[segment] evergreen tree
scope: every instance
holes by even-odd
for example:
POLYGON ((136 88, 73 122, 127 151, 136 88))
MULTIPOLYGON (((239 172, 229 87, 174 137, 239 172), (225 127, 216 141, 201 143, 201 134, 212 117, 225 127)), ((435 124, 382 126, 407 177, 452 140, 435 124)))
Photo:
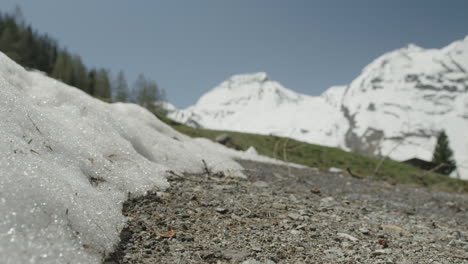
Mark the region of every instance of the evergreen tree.
POLYGON ((65 51, 61 51, 58 55, 51 75, 55 78, 60 80, 65 83, 72 85, 74 81, 73 70, 70 55, 65 51))
POLYGON ((155 103, 161 100, 161 92, 155 81, 147 80, 144 75, 140 74, 136 80, 134 88, 136 96, 136 103, 150 110, 155 110, 155 103))
POLYGON ((136 101, 136 103, 140 105, 145 107, 145 105, 147 101, 148 92, 147 89, 147 83, 146 79, 143 74, 139 74, 135 82, 133 90, 134 90, 134 98, 136 101))
POLYGON ((2 34, 0 38, 0 50, 13 60, 17 61, 20 59, 20 55, 18 53, 15 49, 15 44, 17 37, 16 31, 15 28, 11 27, 6 27, 2 32, 2 34))
POLYGON ((111 98, 111 91, 109 78, 108 73, 108 71, 104 69, 100 69, 96 74, 94 85, 94 95, 98 97, 107 99, 111 98))
POLYGON ((47 35, 44 35, 36 38, 37 45, 36 64, 37 69, 50 74, 53 70, 58 53, 58 49, 56 41, 52 39, 47 35))
POLYGON ((96 94, 95 89, 96 78, 97 74, 95 69, 93 69, 88 72, 88 92, 90 95, 94 95, 96 94))
POLYGON ((456 164, 453 158, 453 151, 450 149, 449 142, 448 138, 445 132, 445 131, 442 130, 437 139, 437 141, 435 149, 433 155, 432 161, 439 164, 443 164, 442 168, 441 168, 440 172, 446 175, 448 175, 453 171, 456 169, 456 164))
POLYGON ((17 61, 21 58, 20 55, 21 55, 16 48, 16 44, 19 39, 19 27, 16 21, 14 16, 8 14, 2 17, 3 22, 2 23, 2 28, 0 29, 1 33, 0 40, 0 50, 12 59, 17 61))
POLYGON ((114 92, 115 90, 115 95, 114 100, 117 101, 122 102, 126 102, 128 99, 128 85, 125 77, 123 71, 120 71, 117 76, 116 79, 115 83, 115 87, 114 92))
POLYGON ((21 54, 20 58, 16 61, 20 64, 26 67, 33 68, 36 66, 35 63, 36 54, 38 53, 36 43, 34 40, 33 32, 30 26, 20 32, 18 41, 15 44, 14 48, 18 54, 21 54))
POLYGON ((20 6, 19 5, 15 5, 15 7, 12 13, 12 17, 18 25, 24 27, 25 25, 25 20, 23 14, 23 13, 20 6))
POLYGON ((51 75, 54 78, 64 81, 63 79, 64 73, 63 75, 63 70, 65 67, 66 61, 65 56, 63 52, 60 52, 57 57, 56 61, 55 61, 53 69, 51 75))
POLYGON ((71 84, 73 85, 88 93, 89 93, 89 84, 87 70, 83 63, 82 62, 80 56, 76 55, 74 55, 71 59, 72 63, 73 77, 74 83, 71 84))

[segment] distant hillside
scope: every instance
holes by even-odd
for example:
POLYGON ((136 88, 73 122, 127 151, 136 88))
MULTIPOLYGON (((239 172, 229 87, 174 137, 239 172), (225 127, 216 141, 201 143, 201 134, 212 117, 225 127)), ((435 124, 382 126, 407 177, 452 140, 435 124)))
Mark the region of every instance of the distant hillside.
POLYGON ((424 171, 410 165, 386 159, 382 159, 349 152, 336 148, 307 143, 288 138, 269 135, 264 135, 238 132, 215 130, 199 128, 194 128, 180 123, 156 113, 159 119, 165 122, 178 131, 190 136, 207 138, 215 141, 218 136, 223 135, 229 135, 229 139, 225 144, 229 147, 246 151, 252 146, 260 154, 282 160, 325 170, 332 168, 338 168, 347 174, 346 170, 349 168, 353 174, 366 178, 370 177, 389 182, 393 184, 410 184, 432 188, 447 191, 464 192, 468 192, 468 181, 453 179, 440 174, 424 171))

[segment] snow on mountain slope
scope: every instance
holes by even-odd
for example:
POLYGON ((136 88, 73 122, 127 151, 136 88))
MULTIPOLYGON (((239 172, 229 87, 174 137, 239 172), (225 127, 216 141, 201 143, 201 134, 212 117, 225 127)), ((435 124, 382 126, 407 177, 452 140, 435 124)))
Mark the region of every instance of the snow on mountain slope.
POLYGON ((344 93, 341 106, 351 125, 345 136, 346 145, 351 149, 358 152, 375 155, 390 153, 390 157, 399 160, 403 160, 414 157, 430 160, 435 144, 437 135, 442 129, 446 130, 461 174, 464 178, 468 178, 468 114, 468 36, 463 40, 457 41, 441 49, 425 49, 412 45, 383 55, 363 69, 363 73, 349 85, 344 93))
POLYGON ((321 95, 321 97, 323 97, 327 103, 336 108, 341 108, 341 102, 342 104, 343 97, 346 91, 347 86, 333 86, 324 91, 321 95))
POLYGON ((295 138, 329 146, 336 146, 340 144, 343 133, 347 130, 346 120, 338 108, 332 106, 323 98, 299 94, 285 88, 278 82, 270 80, 265 73, 254 73, 252 74, 236 75, 230 78, 200 98, 196 104, 184 110, 170 112, 169 117, 177 121, 194 126, 225 130, 244 131, 262 134, 273 134, 295 138))
POLYGON ((0 263, 100 263, 103 255, 113 249, 126 220, 121 213, 122 203, 129 197, 141 195, 150 190, 165 189, 168 185, 165 177, 169 171, 203 172, 205 167, 203 160, 212 171, 221 171, 232 176, 242 176, 241 167, 233 158, 245 158, 272 162, 271 159, 262 158, 254 154, 245 154, 228 149, 205 139, 192 139, 173 130, 144 109, 132 104, 108 104, 92 98, 79 90, 47 77, 38 72, 28 72, 0 52, 0 263))
POLYGON ((362 73, 349 85, 331 87, 320 96, 316 97, 299 94, 285 88, 278 83, 269 79, 265 73, 250 74, 233 76, 201 97, 196 104, 186 109, 173 111, 168 115, 173 119, 193 126, 267 134, 272 133, 322 145, 338 146, 344 149, 372 155, 388 155, 395 160, 403 160, 414 157, 430 160, 435 144, 437 135, 443 128, 447 132, 462 178, 468 179, 468 98, 468 35, 465 39, 456 41, 441 49, 424 49, 411 44, 406 47, 383 55, 363 69, 362 73))

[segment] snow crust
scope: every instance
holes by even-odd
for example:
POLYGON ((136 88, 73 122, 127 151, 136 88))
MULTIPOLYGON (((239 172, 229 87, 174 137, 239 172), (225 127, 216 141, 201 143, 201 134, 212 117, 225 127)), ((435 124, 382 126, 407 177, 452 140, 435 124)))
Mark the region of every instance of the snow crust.
POLYGON ((125 217, 121 214, 122 204, 128 198, 145 194, 148 190, 161 190, 169 186, 166 177, 170 171, 199 173, 205 170, 204 160, 211 171, 222 171, 227 175, 243 177, 241 166, 232 159, 243 158, 271 162, 275 160, 232 150, 205 139, 192 139, 175 131, 146 110, 136 105, 119 103, 108 104, 92 98, 79 90, 47 77, 39 72, 28 72, 0 52, 0 263, 100 263, 104 255, 112 250, 114 245, 119 241, 119 234, 125 222, 125 217))
POLYGON ((182 110, 173 110, 169 116, 174 120, 194 126, 216 129, 285 136, 320 145, 339 147, 369 155, 389 155, 393 159, 400 161, 415 157, 427 160, 431 160, 438 133, 443 129, 447 132, 458 168, 452 176, 468 179, 468 98, 468 35, 464 39, 456 41, 440 49, 427 49, 411 44, 401 49, 389 52, 376 59, 363 69, 361 74, 348 85, 331 87, 320 96, 315 97, 296 93, 271 80, 265 73, 256 73, 233 76, 201 97, 195 105, 182 110))

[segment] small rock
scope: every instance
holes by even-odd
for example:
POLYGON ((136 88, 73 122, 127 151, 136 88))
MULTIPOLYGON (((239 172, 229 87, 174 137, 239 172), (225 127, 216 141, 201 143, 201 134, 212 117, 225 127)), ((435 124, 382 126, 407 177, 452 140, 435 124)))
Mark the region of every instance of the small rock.
POLYGON ((381 246, 382 245, 383 248, 387 248, 388 247, 388 243, 387 240, 383 239, 379 239, 381 240, 378 240, 378 242, 381 246))
POLYGON ((380 249, 373 251, 371 254, 375 256, 381 255, 385 255, 391 253, 387 250, 383 249, 380 249))
POLYGON ((293 229, 289 232, 293 235, 298 235, 302 233, 300 230, 293 229))
POLYGON ((367 228, 363 227, 359 228, 359 230, 362 234, 367 235, 371 234, 370 233, 370 232, 367 228))
POLYGON ((398 226, 394 225, 381 225, 381 227, 385 230, 397 232, 403 234, 411 234, 408 231, 398 226))
POLYGON ((172 196, 168 193, 166 192, 156 192, 156 196, 161 198, 168 199, 172 196))
POLYGON ((143 247, 146 249, 151 249, 152 247, 152 241, 147 241, 143 243, 143 247))
POLYGON ((254 259, 249 259, 243 262, 241 263, 244 264, 262 264, 262 263, 254 259))
POLYGON ((177 240, 184 242, 189 242, 194 241, 194 239, 191 235, 187 234, 178 234, 177 236, 177 240))
POLYGON ((205 191, 203 188, 204 187, 198 186, 196 186, 193 188, 193 192, 201 193, 205 191))
POLYGON ((190 215, 186 213, 181 213, 180 212, 179 217, 184 218, 190 218, 190 215))
POLYGON ((240 262, 246 260, 249 255, 249 253, 245 251, 223 250, 222 253, 225 258, 230 260, 232 262, 236 262, 234 263, 240 262))
POLYGON ((453 247, 458 246, 467 246, 468 244, 468 242, 465 242, 461 240, 451 240, 448 244, 448 245, 453 247))
POLYGON ((288 216, 290 218, 293 220, 303 220, 305 219, 304 216, 301 215, 296 213, 289 213, 288 216))
POLYGON ((216 254, 217 256, 216 252, 207 251, 203 251, 199 253, 200 257, 203 259, 209 259, 216 258, 216 254))
POLYGON ((344 255, 343 251, 341 249, 334 247, 333 247, 329 249, 324 251, 326 253, 333 253, 337 255, 341 255, 340 256, 344 255))
POLYGON ((252 186, 259 188, 265 188, 269 187, 269 184, 263 181, 257 181, 253 183, 252 186))
POLYGON ((220 134, 222 135, 218 135, 215 139, 216 142, 224 145, 231 139, 230 135, 226 134, 220 134))
POLYGON ((244 264, 275 264, 275 262, 271 260, 267 260, 263 262, 258 261, 254 259, 249 259, 241 263, 244 264))
POLYGON ((325 197, 320 200, 320 206, 324 207, 328 207, 331 206, 335 203, 335 199, 332 197, 325 197))
POLYGON ((298 226, 295 228, 298 230, 305 230, 307 226, 306 224, 303 224, 298 226))
POLYGON ((281 203, 277 202, 273 202, 272 207, 272 208, 277 209, 283 210, 287 209, 287 206, 281 203))
POLYGON ((313 214, 308 211, 309 210, 300 209, 302 210, 298 210, 298 213, 302 216, 309 216, 313 214))
POLYGON ((310 191, 315 194, 320 194, 321 193, 320 189, 319 189, 315 187, 310 190, 310 191))
POLYGON ((297 203, 298 201, 298 199, 296 198, 297 197, 292 194, 289 195, 289 200, 292 202, 297 203))
POLYGON ((461 232, 457 230, 458 231, 455 231, 451 232, 451 237, 453 237, 457 239, 459 239, 463 236, 461 236, 461 232))
POLYGON ((449 202, 451 201, 445 203, 445 205, 449 207, 453 207, 457 205, 453 202, 449 202))
POLYGON ((325 255, 326 253, 326 258, 331 259, 335 259, 344 255, 343 251, 341 249, 337 248, 331 248, 329 249, 324 251, 325 255))
POLYGON ((252 250, 256 252, 260 252, 263 250, 259 247, 253 247, 252 250))
POLYGON ((340 238, 341 237, 345 238, 352 241, 354 242, 359 240, 358 239, 348 234, 344 233, 339 233, 337 234, 340 238))
POLYGON ((228 190, 236 188, 235 187, 235 185, 213 185, 213 189, 216 190, 220 191, 224 190, 228 190))
POLYGON ((238 221, 242 219, 241 217, 233 213, 232 212, 231 217, 233 220, 238 220, 238 221))
POLYGON ((215 208, 215 211, 219 213, 224 214, 228 212, 228 209, 226 208, 219 207, 215 208))
POLYGON ((274 177, 280 180, 284 179, 284 178, 281 174, 274 172, 273 175, 274 177))
POLYGON ((160 213, 161 214, 166 213, 167 212, 167 208, 165 207, 156 207, 156 212, 160 213))

